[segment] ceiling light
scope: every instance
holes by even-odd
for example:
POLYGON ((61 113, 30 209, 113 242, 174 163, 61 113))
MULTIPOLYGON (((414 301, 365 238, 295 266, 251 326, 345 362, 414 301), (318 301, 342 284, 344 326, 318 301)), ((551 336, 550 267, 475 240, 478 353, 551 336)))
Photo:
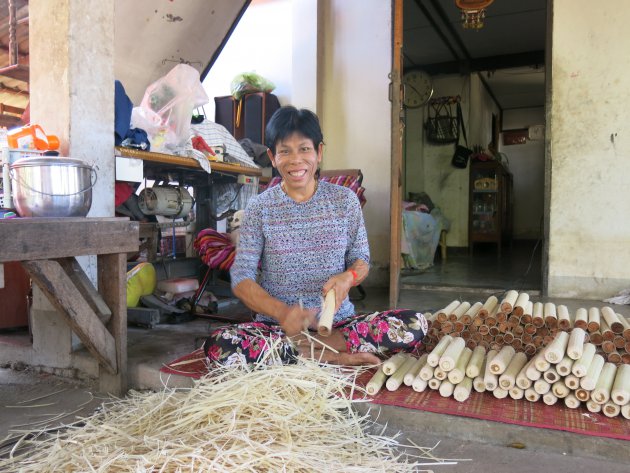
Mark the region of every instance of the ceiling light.
POLYGON ((478 29, 483 28, 485 16, 485 8, 492 4, 494 0, 455 0, 455 4, 461 11, 462 27, 468 29, 478 29))

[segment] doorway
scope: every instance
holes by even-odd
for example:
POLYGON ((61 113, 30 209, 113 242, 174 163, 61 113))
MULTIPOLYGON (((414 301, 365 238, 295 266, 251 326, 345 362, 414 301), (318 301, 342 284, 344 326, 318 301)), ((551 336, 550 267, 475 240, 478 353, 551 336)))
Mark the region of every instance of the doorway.
MULTIPOLYGON (((445 222, 434 222, 431 258, 419 263, 404 257, 400 280, 402 289, 436 288, 515 289, 536 293, 543 290, 543 222, 545 153, 544 144, 545 90, 546 0, 537 0, 524 7, 521 2, 507 0, 493 3, 487 9, 483 27, 473 31, 462 27, 460 12, 453 1, 421 0, 404 0, 403 77, 416 70, 429 74, 433 91, 430 100, 420 106, 405 107, 405 128, 403 174, 403 250, 409 243, 405 212, 422 211, 432 215, 435 211, 419 204, 428 198, 445 222), (511 177, 511 193, 503 199, 504 227, 498 238, 475 238, 473 189, 476 181, 473 169, 480 160, 497 160, 511 177), (455 168, 451 164, 455 143, 434 143, 427 136, 426 122, 435 111, 437 100, 450 97, 460 102, 469 148, 475 151, 465 169, 455 168)), ((479 211, 490 214, 501 210, 489 205, 479 211)), ((466 144, 460 127, 460 144, 466 144)))

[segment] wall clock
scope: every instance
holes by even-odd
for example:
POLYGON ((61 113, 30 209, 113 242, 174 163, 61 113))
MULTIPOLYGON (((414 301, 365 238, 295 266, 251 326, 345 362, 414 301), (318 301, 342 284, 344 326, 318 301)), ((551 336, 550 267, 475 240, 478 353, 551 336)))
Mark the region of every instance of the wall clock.
POLYGON ((403 102, 406 107, 415 108, 425 105, 430 99, 433 93, 433 88, 431 78, 428 73, 419 70, 415 70, 404 75, 402 82, 404 86, 404 100, 403 102))

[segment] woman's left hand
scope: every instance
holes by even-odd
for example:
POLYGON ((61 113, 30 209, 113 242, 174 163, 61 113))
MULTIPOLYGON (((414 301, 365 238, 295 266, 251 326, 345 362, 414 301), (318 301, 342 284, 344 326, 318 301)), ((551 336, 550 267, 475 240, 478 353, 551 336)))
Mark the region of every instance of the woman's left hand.
POLYGON ((353 284, 354 279, 351 273, 345 271, 331 277, 323 286, 323 296, 325 297, 329 290, 335 289, 335 313, 338 311, 342 303, 348 295, 349 291, 353 284))

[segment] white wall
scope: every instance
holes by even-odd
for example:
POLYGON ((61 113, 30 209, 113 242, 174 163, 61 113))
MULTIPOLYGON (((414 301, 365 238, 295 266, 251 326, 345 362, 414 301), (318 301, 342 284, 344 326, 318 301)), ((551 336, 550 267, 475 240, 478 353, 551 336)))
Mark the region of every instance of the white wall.
POLYGON ((252 0, 215 63, 204 80, 203 85, 211 102, 204 107, 208 117, 213 120, 215 111, 214 98, 231 94, 230 84, 236 75, 245 72, 255 72, 272 81, 276 87, 273 93, 278 96, 282 106, 291 103, 293 70, 292 59, 293 52, 292 39, 292 0, 252 0))
POLYGON ((322 103, 321 117, 323 127, 325 146, 323 167, 327 169, 359 168, 363 171, 367 202, 364 213, 372 255, 372 265, 371 278, 379 278, 378 284, 386 283, 388 275, 377 269, 387 267, 389 263, 390 229, 391 107, 388 97, 389 74, 391 69, 392 28, 391 19, 391 3, 378 0, 328 0, 323 2, 323 23, 319 31, 323 36, 323 55, 320 92, 322 103))
POLYGON ((620 289, 630 287, 630 222, 628 218, 630 162, 630 111, 628 104, 630 57, 630 36, 627 32, 630 15, 627 0, 613 0, 597 3, 587 0, 554 0, 553 5, 551 96, 547 135, 549 142, 550 162, 548 294, 555 297, 600 297, 613 295, 620 289))
MULTIPOLYGON (((508 157, 510 171, 513 175, 513 225, 515 239, 537 239, 542 237, 542 223, 544 203, 544 140, 528 141, 523 144, 504 146, 501 139, 499 150, 508 157)), ((545 121, 545 111, 543 107, 509 110, 504 111, 502 128, 506 130, 527 128, 532 125, 542 125, 545 121)))

